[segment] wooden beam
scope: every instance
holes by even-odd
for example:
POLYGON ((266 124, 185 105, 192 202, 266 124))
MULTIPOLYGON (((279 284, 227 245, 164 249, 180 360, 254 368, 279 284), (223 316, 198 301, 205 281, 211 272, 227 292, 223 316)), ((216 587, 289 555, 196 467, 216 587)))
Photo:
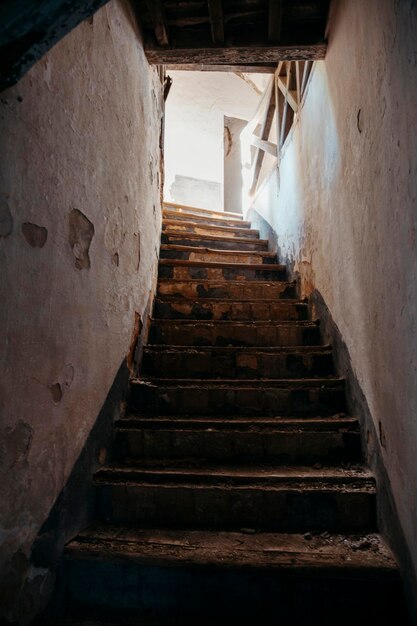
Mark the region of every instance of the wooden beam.
POLYGON ((224 64, 220 65, 196 64, 169 64, 165 66, 168 71, 210 71, 229 72, 234 73, 238 72, 245 73, 251 73, 274 74, 275 70, 275 64, 265 65, 228 65, 224 64))
POLYGON ((147 7, 151 20, 155 35, 157 41, 160 46, 165 47, 169 46, 169 42, 168 31, 165 18, 165 14, 162 0, 146 0, 147 7))
POLYGON ((282 8, 282 0, 269 0, 268 21, 268 41, 278 43, 281 37, 282 8))
POLYGON ((225 37, 224 36, 224 26, 223 13, 222 0, 208 0, 208 3, 210 19, 211 31, 213 43, 218 44, 224 44, 225 37))
POLYGON ((170 65, 174 64, 231 65, 243 65, 276 63, 282 60, 311 60, 324 59, 326 52, 326 44, 313 44, 315 45, 297 46, 255 46, 199 48, 153 49, 147 48, 145 51, 148 61, 152 64, 170 65))
MULTIPOLYGON (((275 111, 275 93, 273 88, 273 84, 271 84, 269 101, 266 110, 264 119, 262 124, 260 137, 258 139, 264 141, 268 141, 269 136, 275 111)), ((254 194, 256 190, 265 152, 258 149, 255 158, 253 169, 253 176, 250 194, 254 194)))
POLYGON ((286 79, 278 75, 277 79, 277 83, 279 88, 287 100, 289 104, 295 113, 298 111, 298 101, 297 90, 292 90, 288 89, 287 82, 283 79, 286 79))
POLYGON ((251 144, 261 150, 275 157, 277 156, 277 144, 274 143, 266 140, 261 139, 255 136, 251 139, 251 144))

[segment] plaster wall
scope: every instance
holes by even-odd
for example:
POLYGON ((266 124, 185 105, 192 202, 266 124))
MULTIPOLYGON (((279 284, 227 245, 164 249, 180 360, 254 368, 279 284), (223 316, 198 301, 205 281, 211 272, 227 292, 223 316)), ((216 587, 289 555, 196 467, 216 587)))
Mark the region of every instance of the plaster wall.
POLYGON ((417 164, 417 3, 410 0, 339 0, 334 3, 326 61, 316 64, 299 120, 283 152, 278 180, 274 171, 259 194, 253 207, 277 232, 280 255, 300 277, 302 295, 310 295, 315 289, 321 293, 348 349, 354 373, 368 403, 380 453, 389 478, 397 512, 415 569, 417 565, 417 465, 415 459, 417 444, 417 164))
POLYGON ((183 191, 175 182, 177 178, 194 180, 192 192, 197 205, 203 207, 207 206, 207 183, 220 185, 220 194, 210 194, 213 204, 209 206, 214 210, 223 210, 224 158, 224 116, 234 117, 248 121, 253 115, 266 79, 264 75, 251 76, 257 83, 250 84, 236 74, 223 72, 174 71, 169 73, 173 80, 172 86, 167 100, 165 131, 165 173, 164 196, 167 201, 178 202, 186 202, 183 191), (201 191, 198 195, 195 181, 201 181, 201 191))
POLYGON ((24 580, 39 578, 39 586, 48 585, 47 572, 34 569, 28 561, 32 543, 68 478, 92 428, 119 369, 128 354, 135 335, 144 319, 156 276, 161 218, 159 194, 159 141, 162 106, 161 85, 157 72, 148 66, 128 2, 113 0, 87 21, 83 22, 37 63, 17 85, 1 94, 0 103, 0 330, 1 336, 0 373, 0 546, 1 614, 11 619, 19 619, 12 606, 21 593, 24 580))

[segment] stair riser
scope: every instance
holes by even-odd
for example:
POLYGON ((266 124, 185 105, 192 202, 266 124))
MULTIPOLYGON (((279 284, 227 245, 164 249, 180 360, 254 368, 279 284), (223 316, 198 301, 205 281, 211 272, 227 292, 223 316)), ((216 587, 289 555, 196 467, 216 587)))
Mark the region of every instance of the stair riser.
POLYGON ((168 211, 170 210, 163 210, 163 218, 168 220, 183 221, 189 223, 194 223, 206 227, 215 226, 219 226, 233 228, 233 227, 240 228, 250 228, 250 222, 237 219, 229 218, 225 219, 215 215, 210 215, 184 214, 168 211))
POLYGON ((223 281, 214 281, 210 282, 202 280, 189 282, 185 281, 159 281, 158 286, 158 294, 161 296, 172 296, 188 298, 229 298, 235 300, 241 299, 250 301, 260 299, 287 299, 296 298, 296 288, 294 283, 283 282, 267 283, 258 284, 255 282, 228 283, 223 281))
POLYGON ((163 232, 167 234, 175 234, 173 233, 182 234, 191 233, 205 236, 214 235, 232 238, 238 237, 240 238, 255 239, 259 239, 259 232, 247 229, 230 228, 219 226, 210 226, 187 224, 173 224, 163 223, 162 228, 163 232))
MULTIPOLYGON (((301 572, 296 575, 256 569, 231 570, 206 566, 193 567, 186 563, 181 567, 143 564, 112 559, 106 560, 97 558, 93 560, 66 560, 66 574, 68 582, 68 605, 72 607, 95 607, 119 624, 125 611, 139 619, 141 615, 159 615, 161 619, 154 624, 174 626, 209 625, 234 626, 290 624, 294 626, 347 626, 364 624, 386 626, 392 623, 392 606, 401 607, 400 581, 390 576, 375 573, 362 578, 353 570, 342 578, 327 568, 318 568, 306 574, 301 572)), ((405 623, 403 612, 398 610, 398 623, 405 623)))
POLYGON ((242 280, 253 281, 285 281, 286 277, 286 270, 278 270, 268 269, 268 265, 260 265, 258 269, 244 266, 240 267, 205 267, 204 265, 190 266, 164 265, 160 264, 159 269, 159 279, 184 280, 192 280, 199 279, 203 280, 228 281, 242 280))
POLYGON ((308 326, 302 327, 293 325, 281 326, 277 325, 265 326, 253 326, 249 324, 233 324, 210 322, 206 324, 200 322, 198 325, 175 323, 175 321, 167 321, 163 322, 158 320, 151 325, 149 338, 150 344, 160 344, 194 346, 267 346, 301 346, 318 345, 320 341, 320 331, 318 326, 308 326))
POLYGON ((247 252, 232 253, 225 251, 224 252, 203 250, 201 251, 195 250, 195 251, 175 249, 163 249, 162 247, 160 254, 160 258, 165 259, 187 260, 192 261, 209 262, 255 264, 264 265, 273 264, 277 262, 275 255, 262 256, 258 254, 247 252))
POLYGON ((158 387, 133 384, 131 388, 131 406, 134 411, 140 413, 147 412, 158 415, 182 415, 186 414, 201 415, 228 415, 235 414, 257 416, 286 415, 301 416, 331 415, 345 411, 345 396, 343 388, 282 389, 276 388, 238 388, 158 387))
POLYGON ((291 353, 275 354, 228 350, 223 352, 205 350, 201 352, 197 351, 169 352, 145 350, 143 361, 143 371, 147 376, 171 377, 173 372, 180 372, 186 378, 260 378, 300 378, 304 376, 308 378, 329 376, 334 374, 333 360, 331 352, 318 352, 314 354, 291 353))
POLYGON ((278 490, 254 487, 239 487, 200 485, 157 485, 112 483, 97 485, 97 502, 100 519, 114 522, 148 527, 236 529, 247 527, 263 530, 292 532, 353 530, 364 531, 375 528, 375 494, 366 492, 333 490, 324 492, 311 490, 297 491, 291 488, 278 490))
POLYGON ((199 236, 190 238, 186 235, 176 234, 169 234, 165 232, 162 232, 161 239, 162 244, 184 245, 189 246, 198 247, 202 246, 220 250, 228 250, 235 251, 239 250, 254 251, 266 251, 268 246, 266 241, 251 239, 238 240, 234 241, 224 237, 214 238, 199 236))
POLYGON ((154 307, 154 317, 165 319, 197 319, 243 321, 247 320, 258 321, 266 320, 281 321, 303 321, 308 319, 308 308, 306 304, 277 302, 265 303, 230 301, 206 302, 202 299, 197 301, 187 301, 179 300, 172 302, 166 300, 156 299, 154 307))
POLYGON ((252 432, 201 430, 167 430, 153 429, 145 430, 119 429, 116 431, 115 450, 116 458, 121 461, 140 459, 194 459, 197 464, 205 460, 212 461, 252 463, 264 462, 308 464, 320 462, 336 463, 344 461, 357 462, 361 457, 360 432, 267 432, 252 432))

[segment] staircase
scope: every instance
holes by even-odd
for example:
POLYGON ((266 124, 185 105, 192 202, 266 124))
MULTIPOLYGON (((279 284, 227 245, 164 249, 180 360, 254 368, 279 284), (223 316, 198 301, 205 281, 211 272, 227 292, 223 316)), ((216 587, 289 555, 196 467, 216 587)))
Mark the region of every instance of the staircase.
POLYGON ((202 625, 236 624, 310 626, 394 623, 403 624, 400 577, 393 557, 376 528, 376 480, 363 464, 358 419, 346 414, 344 381, 334 373, 331 346, 321 344, 319 323, 310 320, 306 301, 297 299, 296 285, 286 279, 286 267, 277 263, 266 242, 237 214, 166 205, 164 212, 157 297, 140 379, 131 381, 130 409, 125 418, 117 421, 112 463, 96 473, 97 523, 78 535, 66 548, 66 603, 82 625, 87 618, 115 624, 202 625))

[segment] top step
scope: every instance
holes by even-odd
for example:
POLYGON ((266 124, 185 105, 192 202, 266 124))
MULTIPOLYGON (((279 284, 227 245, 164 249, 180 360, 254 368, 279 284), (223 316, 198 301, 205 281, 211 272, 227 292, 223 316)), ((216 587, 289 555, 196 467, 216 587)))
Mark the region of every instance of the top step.
POLYGON ((214 216, 220 216, 225 218, 239 219, 243 220, 243 215, 239 213, 230 212, 226 211, 219 211, 213 210, 181 204, 168 202, 163 202, 163 209, 183 213, 207 216, 213 215, 214 216))
POLYGON ((222 226, 242 228, 250 228, 250 222, 234 218, 226 218, 215 215, 195 214, 180 212, 176 210, 171 210, 163 209, 163 218, 166 220, 172 220, 184 222, 190 222, 202 224, 210 224, 222 226))

